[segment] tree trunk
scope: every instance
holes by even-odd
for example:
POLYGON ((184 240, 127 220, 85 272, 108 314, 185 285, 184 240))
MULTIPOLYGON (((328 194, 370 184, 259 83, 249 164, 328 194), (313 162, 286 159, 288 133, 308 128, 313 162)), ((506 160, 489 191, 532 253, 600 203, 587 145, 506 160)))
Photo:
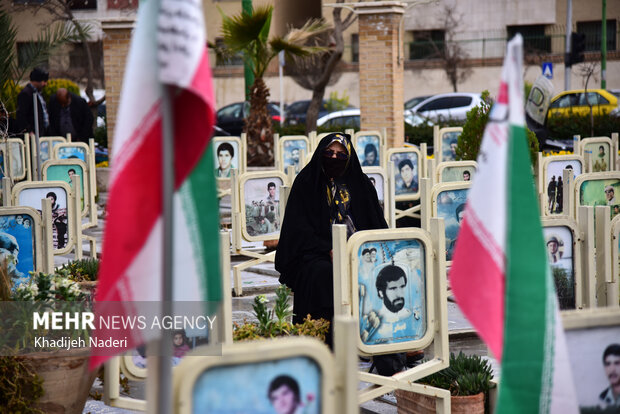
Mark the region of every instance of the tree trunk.
POLYGON ((269 91, 262 77, 257 77, 250 89, 250 111, 249 115, 245 120, 244 130, 247 134, 247 141, 248 145, 247 152, 248 166, 274 166, 274 150, 273 152, 274 138, 273 129, 270 116, 267 108, 269 91))
POLYGON ((306 118, 306 135, 308 135, 310 131, 316 130, 319 111, 321 107, 325 91, 325 87, 321 88, 314 88, 311 101, 307 111, 306 118))

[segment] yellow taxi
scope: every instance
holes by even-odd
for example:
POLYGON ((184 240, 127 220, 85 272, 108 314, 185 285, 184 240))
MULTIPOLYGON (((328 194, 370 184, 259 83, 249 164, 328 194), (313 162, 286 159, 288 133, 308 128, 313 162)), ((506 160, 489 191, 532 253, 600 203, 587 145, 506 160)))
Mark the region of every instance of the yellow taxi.
POLYGON ((561 93, 552 98, 548 111, 548 116, 568 116, 572 113, 582 115, 590 115, 590 104, 592 107, 593 115, 608 114, 614 112, 614 114, 618 112, 618 98, 608 91, 601 89, 588 89, 587 92, 583 89, 566 91, 561 93))

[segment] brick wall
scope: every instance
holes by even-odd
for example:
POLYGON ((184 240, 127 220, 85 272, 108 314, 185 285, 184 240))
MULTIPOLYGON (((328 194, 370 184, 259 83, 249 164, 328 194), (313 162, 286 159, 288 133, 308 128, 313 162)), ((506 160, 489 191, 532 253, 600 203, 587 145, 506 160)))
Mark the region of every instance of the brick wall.
POLYGON ((102 26, 104 34, 103 39, 103 50, 106 93, 108 145, 108 149, 111 150, 113 146, 113 137, 122 84, 125 68, 126 58, 129 52, 129 49, 134 20, 128 20, 126 21, 117 21, 103 22, 102 26))
POLYGON ((404 140, 404 120, 403 105, 404 99, 403 66, 404 58, 402 44, 402 40, 399 36, 399 29, 404 10, 394 3, 380 2, 373 8, 371 3, 360 3, 373 9, 358 8, 359 16, 359 72, 360 92, 361 126, 362 130, 381 130, 385 127, 387 134, 387 142, 389 147, 402 147, 404 140))

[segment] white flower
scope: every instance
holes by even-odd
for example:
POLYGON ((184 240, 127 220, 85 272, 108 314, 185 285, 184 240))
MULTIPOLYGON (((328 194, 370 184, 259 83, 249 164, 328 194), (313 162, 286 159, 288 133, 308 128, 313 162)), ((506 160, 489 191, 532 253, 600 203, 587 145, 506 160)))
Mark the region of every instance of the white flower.
POLYGON ((264 303, 268 303, 269 301, 265 295, 258 295, 257 300, 258 298, 258 302, 264 304, 264 303))

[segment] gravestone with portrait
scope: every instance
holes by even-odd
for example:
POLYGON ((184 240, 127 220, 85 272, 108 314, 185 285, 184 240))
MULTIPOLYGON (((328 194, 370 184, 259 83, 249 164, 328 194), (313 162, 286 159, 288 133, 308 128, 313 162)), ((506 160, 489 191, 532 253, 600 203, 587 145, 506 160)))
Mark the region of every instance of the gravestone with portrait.
POLYGON ((390 222, 392 216, 393 218, 393 210, 394 204, 392 200, 392 195, 390 189, 390 179, 383 168, 379 167, 362 167, 363 171, 369 178, 376 190, 380 206, 382 207, 386 221, 392 228, 393 226, 390 222))
POLYGON ((353 144, 357 154, 361 167, 376 167, 385 165, 384 157, 386 152, 385 140, 378 131, 358 131, 352 138, 353 144))
POLYGON ((28 180, 31 178, 30 171, 29 142, 18 138, 10 138, 6 140, 0 140, 0 166, 2 169, 0 172, 0 178, 5 176, 9 177, 14 181, 28 180))
MULTIPOLYGON (((49 181, 43 182, 31 181, 16 184, 12 190, 12 201, 14 206, 27 206, 35 209, 41 214, 41 199, 47 199, 51 200, 52 234, 53 253, 56 255, 69 253, 75 246, 77 259, 81 258, 82 246, 81 216, 79 212, 79 202, 76 198, 76 192, 64 181, 49 181)), ((79 186, 75 190, 79 193, 79 186)))
POLYGON ((589 137, 580 139, 578 146, 579 154, 580 155, 588 159, 588 163, 585 166, 585 172, 602 172, 613 171, 617 168, 615 164, 617 156, 613 155, 618 153, 618 142, 613 142, 611 138, 607 137, 589 137))
POLYGON ((616 215, 610 220, 610 207, 604 206, 596 206, 595 211, 596 239, 596 280, 590 281, 596 292, 596 298, 597 306, 601 307, 608 306, 618 307, 620 305, 619 300, 619 282, 618 273, 620 270, 619 261, 619 246, 618 242, 620 235, 620 215, 616 215))
POLYGON ((54 152, 54 148, 56 145, 65 143, 69 142, 65 137, 59 136, 48 136, 44 137, 39 137, 39 152, 38 154, 40 158, 42 163, 52 158, 54 152))
POLYGON ((310 141, 306 136, 300 135, 293 135, 291 136, 283 136, 279 138, 277 148, 277 155, 276 157, 278 169, 284 172, 287 172, 289 167, 292 167, 295 175, 300 172, 312 155, 310 141))
POLYGON ((472 180, 477 170, 477 165, 476 161, 445 161, 447 162, 442 162, 436 165, 435 170, 436 175, 434 183, 442 183, 463 181, 467 182, 472 180))
POLYGON ((617 390, 620 373, 620 307, 613 308, 602 308, 562 312, 562 321, 565 331, 568 358, 573 375, 579 375, 579 386, 575 387, 576 397, 581 413, 616 413, 620 411, 620 401, 617 390))
POLYGON ((571 191, 565 184, 563 177, 563 173, 565 169, 573 171, 573 180, 583 172, 584 158, 579 155, 560 155, 545 157, 539 156, 539 192, 542 194, 541 201, 544 201, 541 211, 543 215, 573 215, 572 211, 564 211, 564 199, 567 193, 571 191))
POLYGON ((413 146, 402 148, 392 148, 387 151, 388 173, 394 189, 393 197, 395 204, 395 220, 405 219, 407 227, 414 225, 406 220, 416 219, 420 219, 420 206, 418 200, 420 200, 420 180, 426 173, 424 169, 426 156, 425 147, 420 148, 413 146))
POLYGON ((447 312, 445 260, 444 254, 434 255, 445 243, 442 219, 431 219, 430 232, 416 228, 358 231, 346 241, 346 227, 342 225, 333 225, 334 274, 340 274, 341 278, 334 278, 334 297, 335 315, 352 315, 358 322, 357 343, 358 352, 367 355, 378 355, 425 349, 430 346, 432 357, 419 365, 393 375, 388 385, 382 376, 365 372, 359 372, 359 380, 373 384, 359 393, 359 403, 364 402, 395 389, 404 389, 418 393, 439 397, 440 406, 450 403, 449 392, 413 383, 414 381, 446 367, 448 359, 447 312))
POLYGON ((94 139, 90 138, 88 144, 81 142, 75 142, 59 143, 54 146, 52 160, 79 160, 85 163, 86 168, 84 180, 88 180, 88 193, 89 221, 82 225, 83 229, 96 227, 98 222, 97 209, 96 205, 97 187, 95 155, 95 144, 94 139))
POLYGON ((542 220, 543 232, 547 254, 547 259, 552 277, 554 281, 560 310, 575 309, 585 308, 585 296, 584 287, 587 283, 582 272, 581 262, 583 257, 585 244, 580 236, 580 232, 577 222, 571 218, 547 218, 542 220))
POLYGON ((436 162, 457 161, 456 154, 456 150, 458 139, 463 129, 462 127, 452 127, 440 128, 436 125, 433 130, 434 134, 434 151, 436 162))
POLYGON ((244 248, 244 243, 263 242, 279 239, 279 234, 284 212, 283 187, 289 185, 286 175, 279 171, 251 172, 239 175, 233 169, 231 186, 232 192, 231 196, 232 220, 232 250, 236 254, 254 258, 255 259, 233 266, 234 282, 234 291, 236 295, 242 295, 242 287, 241 272, 248 267, 268 261, 273 261, 275 257, 275 251, 261 253, 244 248))
POLYGON ((575 194, 576 206, 588 205, 589 206, 609 206, 611 218, 615 217, 620 211, 620 172, 615 171, 613 172, 586 173, 576 176, 574 190, 575 194))

